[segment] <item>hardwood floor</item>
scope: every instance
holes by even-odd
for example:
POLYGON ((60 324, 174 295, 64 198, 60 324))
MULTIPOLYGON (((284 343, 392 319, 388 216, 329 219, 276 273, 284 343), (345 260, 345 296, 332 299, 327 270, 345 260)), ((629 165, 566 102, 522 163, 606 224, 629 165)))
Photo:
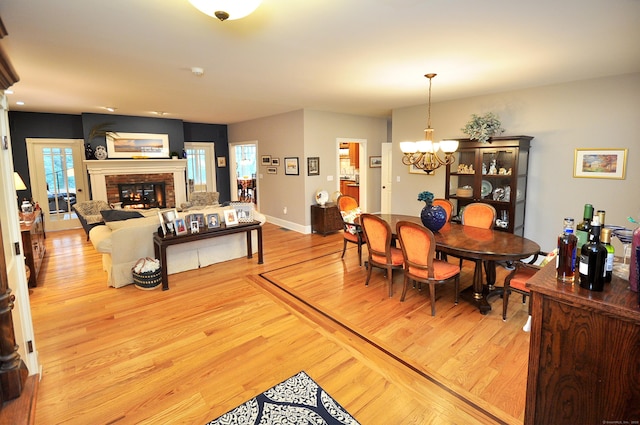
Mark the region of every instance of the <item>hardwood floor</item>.
MULTIPOLYGON (((529 335, 521 330, 528 313, 519 296, 511 297, 508 322, 501 321, 501 298, 495 297, 492 311, 485 317, 464 301, 454 307, 452 286, 438 288, 436 317, 431 316, 427 291, 409 290, 405 303, 399 303, 402 273, 394 275, 394 297, 389 300, 382 271, 374 271, 369 287, 364 286, 366 270, 358 266, 355 248, 350 248, 341 261, 342 235, 304 235, 266 223, 264 229, 265 263, 258 266, 256 259, 240 259, 170 276, 170 291, 140 291, 132 285, 117 289, 107 287, 99 256, 80 230, 47 233, 47 255, 39 281, 30 298, 38 352, 43 366, 36 411, 36 424, 164 424, 168 423, 203 424, 303 369, 363 424, 450 424, 523 423, 529 335)), ((474 266, 466 262, 460 286, 468 286, 474 266)), ((506 272, 499 271, 499 283, 506 272)))

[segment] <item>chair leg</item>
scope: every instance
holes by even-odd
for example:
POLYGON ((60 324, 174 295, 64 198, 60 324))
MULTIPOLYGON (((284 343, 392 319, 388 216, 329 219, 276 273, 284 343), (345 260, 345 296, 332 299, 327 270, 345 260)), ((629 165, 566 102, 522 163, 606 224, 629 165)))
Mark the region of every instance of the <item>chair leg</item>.
POLYGON ((409 282, 410 279, 409 278, 405 272, 404 279, 404 284, 403 289, 400 300, 402 302, 404 302, 407 290, 408 290, 409 282))
POLYGON ((509 285, 506 281, 505 284, 503 292, 503 321, 506 321, 507 316, 507 312, 509 297, 511 291, 509 285))
MULTIPOLYGON (((362 266, 362 243, 358 243, 358 250, 359 266, 362 266)), ((344 251, 343 254, 344 256, 344 251)))
POLYGON ((367 268, 368 271, 366 280, 365 285, 366 286, 370 285, 369 284, 370 279, 373 267, 370 263, 367 268))
POLYGON ((389 298, 391 298, 393 294, 393 286, 392 288, 393 280, 393 269, 390 267, 388 267, 387 270, 389 290, 389 298))
POLYGON ((459 277, 460 275, 458 274, 455 279, 454 286, 455 293, 455 297, 454 304, 457 305, 458 305, 459 290, 459 277))
POLYGON ((435 317, 436 312, 435 301, 435 293, 436 289, 435 288, 435 284, 431 283, 428 284, 429 288, 431 303, 431 315, 435 317))
POLYGON ((345 239, 343 239, 343 249, 342 253, 341 258, 343 258, 345 254, 347 245, 347 240, 345 239))

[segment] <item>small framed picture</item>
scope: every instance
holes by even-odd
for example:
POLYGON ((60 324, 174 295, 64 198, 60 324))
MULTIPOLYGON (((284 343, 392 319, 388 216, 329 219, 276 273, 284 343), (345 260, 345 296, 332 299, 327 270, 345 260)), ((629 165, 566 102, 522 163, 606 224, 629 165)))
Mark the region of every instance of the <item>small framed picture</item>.
POLYGON ((380 156, 370 156, 369 159, 369 167, 372 168, 381 168, 382 164, 382 157, 380 156))
POLYGON ((178 218, 174 220, 175 235, 183 235, 188 233, 186 224, 184 219, 182 218, 178 218))
POLYGON ((268 167, 267 169, 267 173, 270 174, 277 174, 277 168, 275 167, 268 167))
POLYGON ((199 229, 200 227, 198 221, 191 221, 190 224, 190 231, 192 234, 195 233, 199 233, 199 229))
POLYGON ((222 168, 226 167, 226 157, 220 156, 222 157, 217 157, 217 166, 221 168, 222 168))
POLYGON ((229 209, 224 211, 224 214, 226 226, 230 226, 237 225, 238 221, 237 214, 235 209, 229 209))
POLYGON ((200 229, 201 228, 205 228, 205 218, 203 213, 194 213, 196 214, 192 214, 191 222, 192 221, 196 221, 198 224, 200 229))
POLYGON ((165 236, 173 235, 176 234, 175 230, 174 221, 178 216, 177 209, 173 208, 174 209, 168 209, 159 211, 158 213, 160 224, 165 236))
POLYGON ((272 165, 271 164, 271 156, 269 155, 262 155, 261 158, 261 165, 266 166, 272 165))
POLYGON ((319 162, 319 157, 308 157, 307 160, 307 175, 310 176, 315 176, 320 175, 319 162))
POLYGON ((280 159, 275 157, 272 157, 271 160, 271 165, 274 166, 279 166, 280 164, 280 159))
POLYGON ((220 227, 220 221, 219 216, 217 213, 207 214, 207 226, 209 229, 216 228, 220 227))
POLYGON ((627 149, 622 148, 618 149, 576 149, 574 159, 574 168, 573 177, 580 178, 625 179, 627 149))
POLYGON ((253 215, 254 207, 253 203, 232 202, 230 205, 235 209, 238 222, 253 222, 253 215))
POLYGON ((285 171, 285 175, 299 175, 299 158, 297 157, 285 157, 284 160, 285 171))

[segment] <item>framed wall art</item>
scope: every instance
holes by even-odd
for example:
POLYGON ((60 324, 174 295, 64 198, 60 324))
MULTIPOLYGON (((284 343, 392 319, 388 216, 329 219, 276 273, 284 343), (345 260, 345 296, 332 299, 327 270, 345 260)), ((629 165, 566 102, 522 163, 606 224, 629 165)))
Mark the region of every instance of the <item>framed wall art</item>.
POLYGON ((222 157, 217 157, 217 166, 221 168, 227 167, 226 166, 226 157, 224 157, 220 156, 222 157))
POLYGON ((280 164, 280 159, 278 158, 273 157, 272 159, 271 157, 271 165, 274 166, 279 166, 280 164))
POLYGON ((320 175, 319 162, 319 157, 308 157, 307 160, 307 175, 310 176, 315 176, 320 175))
POLYGON ((261 158, 261 165, 266 166, 272 165, 271 164, 271 156, 269 155, 262 155, 261 158))
POLYGON ((576 149, 574 157, 574 168, 573 177, 582 178, 625 179, 626 165, 627 149, 621 148, 619 149, 576 149))
POLYGON ((299 175, 299 158, 297 157, 285 157, 284 160, 285 171, 285 175, 299 175))
POLYGON ((277 167, 267 167, 266 171, 267 171, 268 174, 277 174, 277 167))
POLYGON ((108 156, 110 158, 169 158, 169 144, 168 135, 164 134, 130 133, 114 133, 107 135, 106 139, 108 156))
POLYGON ((369 167, 372 168, 381 168, 382 164, 382 157, 380 156, 370 156, 369 159, 369 167))

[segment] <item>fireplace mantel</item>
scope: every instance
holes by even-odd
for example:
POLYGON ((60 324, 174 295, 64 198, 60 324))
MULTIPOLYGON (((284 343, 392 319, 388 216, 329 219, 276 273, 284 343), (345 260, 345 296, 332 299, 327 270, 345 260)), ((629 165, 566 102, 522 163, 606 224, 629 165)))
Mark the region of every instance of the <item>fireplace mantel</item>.
POLYGON ((89 174, 91 183, 92 199, 108 201, 105 176, 118 175, 165 173, 172 173, 174 181, 176 207, 187 201, 186 196, 186 187, 185 174, 187 161, 184 159, 126 159, 118 160, 113 159, 109 160, 87 160, 83 161, 89 174))

